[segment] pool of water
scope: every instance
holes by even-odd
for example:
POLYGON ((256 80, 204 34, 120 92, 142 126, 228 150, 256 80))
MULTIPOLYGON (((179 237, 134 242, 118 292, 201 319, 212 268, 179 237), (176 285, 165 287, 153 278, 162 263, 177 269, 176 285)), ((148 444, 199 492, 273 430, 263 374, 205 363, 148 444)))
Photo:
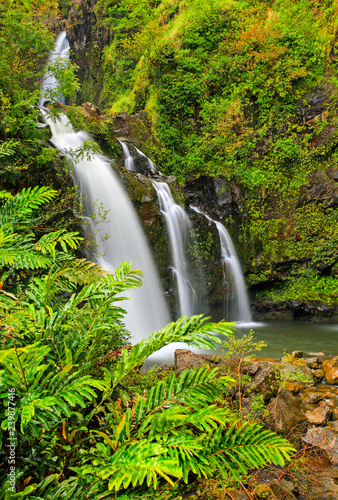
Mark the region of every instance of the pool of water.
MULTIPOLYGON (((285 353, 290 353, 295 350, 301 350, 306 354, 310 355, 314 353, 322 352, 331 357, 338 355, 338 325, 320 324, 292 321, 273 321, 268 322, 245 324, 239 324, 236 326, 237 330, 237 335, 241 337, 252 330, 256 340, 263 340, 268 346, 263 348, 258 355, 268 357, 280 358, 285 353)), ((216 351, 212 351, 192 349, 186 344, 176 343, 165 347, 150 357, 146 364, 147 368, 156 365, 168 364, 170 365, 174 363, 174 353, 175 349, 183 348, 190 349, 197 353, 211 353, 220 354, 224 353, 224 345, 217 345, 216 351)))

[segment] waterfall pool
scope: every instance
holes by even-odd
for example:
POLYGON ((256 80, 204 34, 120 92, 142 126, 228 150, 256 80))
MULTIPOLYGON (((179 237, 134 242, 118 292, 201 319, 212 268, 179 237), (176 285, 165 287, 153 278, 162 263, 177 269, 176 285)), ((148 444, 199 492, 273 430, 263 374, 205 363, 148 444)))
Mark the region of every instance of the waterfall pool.
MULTIPOLYGON (((338 324, 321 324, 298 321, 272 321, 266 322, 237 325, 237 335, 240 337, 252 330, 256 340, 262 340, 268 345, 256 355, 265 357, 280 358, 285 354, 290 353, 295 350, 302 350, 304 354, 310 356, 316 353, 322 352, 331 357, 338 355, 338 324)), ((190 349, 197 353, 207 353, 221 355, 226 351, 222 344, 217 344, 217 351, 212 351, 193 349, 184 344, 172 344, 159 351, 149 358, 145 365, 146 369, 156 365, 166 364, 171 365, 174 361, 174 353, 175 349, 190 349)))

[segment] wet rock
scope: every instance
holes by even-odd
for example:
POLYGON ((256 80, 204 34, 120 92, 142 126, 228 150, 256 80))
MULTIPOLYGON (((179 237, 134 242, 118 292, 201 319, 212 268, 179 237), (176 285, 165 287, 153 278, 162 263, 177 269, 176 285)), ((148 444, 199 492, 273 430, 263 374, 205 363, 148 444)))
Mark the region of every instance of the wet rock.
POLYGON ((267 426, 272 430, 288 438, 296 446, 300 445, 301 437, 309 423, 303 414, 300 408, 300 403, 299 399, 292 395, 293 394, 289 391, 285 389, 273 400, 272 400, 268 408, 269 414, 266 421, 267 426))
POLYGON ((263 398, 264 401, 266 401, 277 394, 280 384, 280 376, 277 364, 273 362, 267 361, 259 361, 260 369, 252 378, 251 387, 252 392, 260 394, 263 398))
POLYGON ((324 361, 322 366, 327 383, 333 385, 338 383, 338 357, 337 357, 327 360, 324 361))
POLYGON ((282 379, 288 381, 293 382, 297 382, 302 384, 306 387, 313 386, 315 382, 311 369, 307 365, 305 361, 297 358, 293 361, 289 362, 287 358, 282 358, 282 363, 280 368, 281 374, 282 379))
MULTIPOLYGON (((306 185, 301 187, 299 193, 298 208, 308 203, 319 202, 325 207, 334 206, 338 205, 338 187, 335 181, 327 176, 327 174, 321 173, 314 173, 309 176, 309 183, 306 185)), ((324 310, 323 313, 327 313, 324 310)))
POLYGON ((306 411, 305 415, 308 420, 310 424, 319 425, 323 425, 327 422, 329 418, 331 413, 331 409, 329 406, 325 405, 324 406, 320 406, 314 410, 312 411, 306 411))
POLYGON ((199 208, 206 213, 212 218, 221 221, 230 216, 236 218, 245 216, 245 203, 244 196, 240 187, 228 182, 222 175, 216 178, 212 178, 205 176, 201 176, 197 178, 193 177, 189 177, 184 187, 184 191, 188 199, 188 203, 199 208))
POLYGON ((327 453, 328 457, 333 465, 338 465, 338 433, 328 427, 320 428, 314 427, 310 427, 303 439, 303 441, 308 444, 315 446, 323 450, 327 453))
POLYGON ((174 354, 175 358, 174 362, 175 364, 175 372, 179 375, 186 369, 196 369, 204 366, 206 362, 203 358, 189 350, 185 349, 176 349, 174 354))
MULTIPOLYGON (((303 358, 303 351, 299 350, 296 350, 292 352, 292 357, 297 359, 299 358, 303 358)), ((292 302, 299 302, 297 301, 289 301, 292 302)))
POLYGON ((324 371, 322 369, 318 369, 316 370, 312 370, 313 375, 315 379, 315 381, 319 382, 320 381, 323 379, 324 375, 324 371))
POLYGON ((312 358, 307 358, 305 359, 310 369, 314 369, 314 370, 319 368, 319 361, 318 357, 314 357, 312 358))
MULTIPOLYGON (((292 311, 298 311, 302 306, 302 302, 301 302, 297 300, 290 299, 289 302, 289 306, 292 311)), ((301 352, 301 355, 297 356, 293 356, 296 357, 303 357, 303 353, 302 351, 297 351, 299 352, 301 352)), ((298 352, 296 351, 294 351, 294 352, 298 352)))
POLYGON ((308 392, 306 393, 305 393, 301 396, 302 400, 306 403, 315 404, 321 400, 323 399, 323 395, 321 393, 315 392, 308 392))
POLYGON ((272 491, 275 496, 276 500, 297 500, 296 496, 293 493, 294 487, 293 483, 290 482, 282 479, 281 481, 275 480, 274 480, 270 483, 270 487, 272 491))
POLYGON ((310 492, 311 499, 329 500, 337 500, 338 496, 338 471, 335 469, 326 469, 316 476, 316 480, 310 492))
POLYGON ((332 170, 331 170, 327 173, 328 177, 336 182, 338 182, 338 169, 334 169, 332 170))
POLYGON ((327 86, 323 86, 312 94, 303 99, 299 102, 299 106, 298 113, 301 118, 303 124, 311 120, 320 115, 325 111, 325 104, 329 99, 329 90, 327 86))
POLYGON ((285 381, 285 389, 286 389, 293 393, 291 394, 297 395, 301 389, 300 384, 292 382, 285 381))

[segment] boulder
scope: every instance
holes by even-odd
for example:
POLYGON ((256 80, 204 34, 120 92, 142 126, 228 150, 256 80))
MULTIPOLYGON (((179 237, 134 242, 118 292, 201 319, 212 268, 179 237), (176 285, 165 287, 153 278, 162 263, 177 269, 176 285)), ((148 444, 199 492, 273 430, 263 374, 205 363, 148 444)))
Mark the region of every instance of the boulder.
POLYGON ((313 386, 315 382, 314 377, 310 369, 307 365, 305 360, 301 359, 294 358, 294 360, 289 361, 289 358, 284 357, 281 364, 280 368, 282 380, 292 382, 302 383, 306 387, 313 386))
POLYGON ((266 420, 267 426, 272 430, 288 438, 296 446, 298 446, 300 442, 300 438, 304 432, 308 424, 306 417, 303 414, 300 408, 300 403, 299 399, 292 395, 290 391, 284 389, 270 404, 268 407, 269 414, 266 420))
POLYGON ((312 411, 308 411, 304 414, 308 420, 310 424, 319 425, 324 425, 328 420, 330 416, 331 412, 331 408, 326 405, 322 405, 324 406, 320 406, 312 411))
POLYGON ((323 450, 327 453, 328 457, 333 465, 338 466, 338 433, 328 427, 319 428, 315 427, 310 427, 305 436, 302 438, 305 443, 315 446, 323 450))
POLYGON ((338 383, 338 357, 334 357, 334 358, 327 360, 324 361, 322 365, 325 377, 327 383, 333 385, 338 383))
POLYGON ((306 403, 315 404, 319 402, 319 401, 323 399, 323 394, 322 394, 318 392, 314 392, 310 391, 312 392, 306 392, 301 396, 302 400, 306 403))
MULTIPOLYGON (((298 359, 303 358, 303 351, 299 350, 294 350, 296 351, 293 351, 291 355, 292 355, 293 358, 297 358, 298 359)), ((297 301, 293 300, 290 300, 290 304, 294 305, 292 304, 296 303, 300 305, 298 306, 301 306, 301 303, 297 301)))
POLYGON ((275 480, 274 480, 270 483, 270 487, 272 491, 275 496, 276 500, 297 500, 296 496, 293 493, 294 489, 294 485, 290 482, 282 479, 281 481, 275 480))
POLYGON ((318 369, 316 370, 312 370, 313 375, 316 382, 317 382, 321 381, 324 377, 324 371, 322 369, 318 369))
POLYGON ((311 358, 307 358, 305 359, 310 369, 318 369, 320 365, 319 366, 319 361, 318 357, 313 357, 311 358))
POLYGON ((259 364, 260 368, 255 374, 252 378, 251 384, 251 388, 252 392, 260 394, 263 398, 264 402, 268 400, 272 397, 277 395, 279 389, 280 383, 280 376, 277 363, 269 361, 260 361, 259 364))
POLYGON ((205 365, 206 363, 204 359, 198 355, 187 349, 176 349, 174 354, 175 358, 175 372, 179 375, 186 369, 197 369, 205 365))

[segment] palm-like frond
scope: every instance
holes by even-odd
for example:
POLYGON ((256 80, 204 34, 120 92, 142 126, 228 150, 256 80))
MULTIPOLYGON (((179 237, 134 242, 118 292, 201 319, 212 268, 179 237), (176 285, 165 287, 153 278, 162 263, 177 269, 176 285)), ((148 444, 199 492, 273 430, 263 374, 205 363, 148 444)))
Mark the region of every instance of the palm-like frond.
POLYGON ((33 188, 23 188, 16 196, 10 197, 1 208, 0 213, 0 226, 4 227, 8 225, 15 225, 21 220, 30 216, 34 210, 38 209, 43 204, 53 199, 57 195, 57 191, 54 190, 47 187, 39 187, 37 186, 33 188))

